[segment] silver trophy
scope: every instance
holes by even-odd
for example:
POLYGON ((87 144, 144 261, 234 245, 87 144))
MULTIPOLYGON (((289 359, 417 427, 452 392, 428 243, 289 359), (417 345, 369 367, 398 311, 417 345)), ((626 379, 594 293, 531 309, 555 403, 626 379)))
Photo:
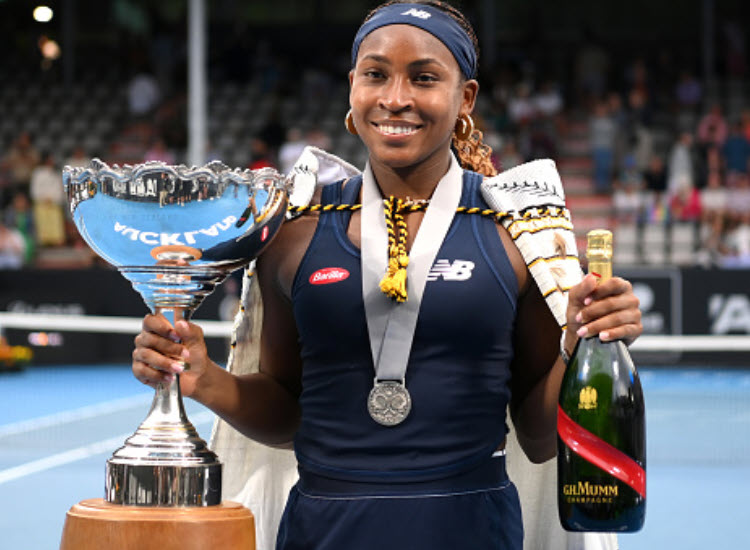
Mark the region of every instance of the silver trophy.
MULTIPOLYGON (((187 320, 207 295, 234 270, 247 265, 270 243, 283 222, 287 211, 288 193, 286 179, 273 169, 250 170, 230 169, 218 160, 199 168, 149 162, 133 166, 110 166, 95 158, 87 168, 64 167, 63 180, 73 219, 83 238, 101 257, 114 266, 130 281, 153 313, 162 313, 172 324, 181 319, 187 320)), ((211 506, 221 503, 221 464, 186 417, 177 376, 171 384, 158 386, 149 414, 137 430, 107 462, 105 497, 109 503, 142 506, 211 506)))

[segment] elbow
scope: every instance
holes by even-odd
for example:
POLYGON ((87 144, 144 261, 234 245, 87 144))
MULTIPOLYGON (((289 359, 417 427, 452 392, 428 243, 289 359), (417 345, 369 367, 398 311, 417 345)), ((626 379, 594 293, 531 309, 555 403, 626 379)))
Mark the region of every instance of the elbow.
POLYGON ((519 431, 517 431, 517 438, 522 449, 527 458, 534 464, 541 464, 556 457, 557 451, 557 437, 555 432, 540 438, 527 437, 519 431))

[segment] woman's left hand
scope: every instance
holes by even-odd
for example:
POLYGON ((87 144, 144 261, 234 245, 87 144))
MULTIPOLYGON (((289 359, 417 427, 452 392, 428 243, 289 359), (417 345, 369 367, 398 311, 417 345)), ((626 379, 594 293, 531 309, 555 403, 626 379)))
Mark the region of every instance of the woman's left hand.
POLYGON ((564 346, 569 353, 574 349, 577 339, 598 334, 602 341, 622 340, 629 345, 642 333, 641 314, 638 299, 633 292, 632 285, 625 279, 614 277, 597 285, 597 277, 588 273, 581 282, 570 289, 568 306, 566 314, 567 326, 564 346))

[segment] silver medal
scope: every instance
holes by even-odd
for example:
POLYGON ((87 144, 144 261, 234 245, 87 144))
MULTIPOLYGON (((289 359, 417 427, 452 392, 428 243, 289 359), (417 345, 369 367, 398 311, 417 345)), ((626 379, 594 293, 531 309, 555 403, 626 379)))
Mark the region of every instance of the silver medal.
POLYGON ((376 381, 368 397, 368 410, 371 417, 380 424, 386 426, 393 426, 402 422, 409 414, 411 407, 411 397, 404 383, 399 381, 376 381))

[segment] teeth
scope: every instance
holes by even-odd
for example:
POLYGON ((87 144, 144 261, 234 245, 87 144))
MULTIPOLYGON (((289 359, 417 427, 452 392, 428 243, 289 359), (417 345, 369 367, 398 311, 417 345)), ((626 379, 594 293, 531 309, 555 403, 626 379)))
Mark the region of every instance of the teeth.
POLYGON ((410 127, 389 125, 380 125, 379 128, 383 134, 407 135, 415 133, 418 130, 414 127, 410 127))

